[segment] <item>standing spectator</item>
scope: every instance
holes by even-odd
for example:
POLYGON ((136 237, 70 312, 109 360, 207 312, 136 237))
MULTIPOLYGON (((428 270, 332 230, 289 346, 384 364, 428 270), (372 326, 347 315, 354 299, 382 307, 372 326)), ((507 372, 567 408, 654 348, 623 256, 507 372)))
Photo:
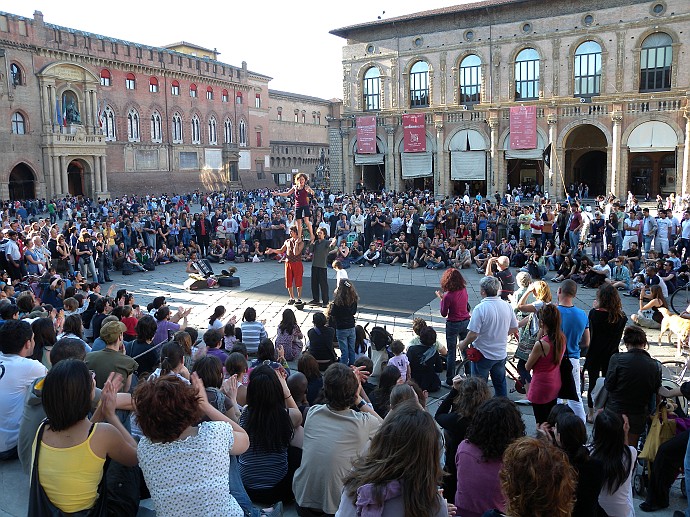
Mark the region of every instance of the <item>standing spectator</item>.
POLYGON ((611 285, 605 284, 598 289, 594 306, 590 311, 588 317, 589 322, 590 344, 587 350, 584 368, 588 374, 588 415, 587 420, 592 423, 594 415, 594 403, 591 394, 599 377, 605 376, 608 369, 610 358, 617 352, 622 335, 627 322, 627 316, 623 311, 620 297, 617 290, 611 285))
POLYGON ((578 401, 568 400, 568 404, 577 416, 585 422, 586 418, 581 397, 580 354, 582 349, 587 349, 590 341, 589 326, 587 315, 583 310, 575 307, 574 300, 577 294, 577 284, 569 279, 563 281, 558 290, 558 308, 561 313, 561 327, 566 339, 566 352, 564 358, 569 360, 572 366, 572 372, 578 397, 578 401))
POLYGON ((316 234, 316 239, 313 244, 313 254, 311 272, 311 280, 312 300, 308 303, 311 305, 318 305, 327 306, 329 301, 329 291, 327 273, 327 261, 329 252, 331 247, 335 242, 327 239, 326 229, 322 228, 318 228, 316 234))
POLYGON ((467 336, 467 329, 470 319, 468 296, 465 279, 459 270, 452 268, 443 273, 441 280, 441 291, 436 291, 436 295, 441 299, 440 310, 442 316, 446 318, 446 341, 448 353, 446 367, 446 386, 452 386, 452 380, 455 375, 455 365, 458 340, 462 341, 467 336))
POLYGON ((27 392, 35 379, 45 375, 47 371, 44 365, 36 360, 30 359, 34 351, 33 332, 28 322, 16 320, 6 320, 0 327, 0 369, 2 373, 0 385, 0 460, 10 460, 18 458, 17 445, 24 402, 27 392))
POLYGON ((480 293, 482 300, 474 309, 468 327, 468 334, 465 339, 460 342, 460 349, 464 351, 471 343, 482 354, 481 360, 471 364, 471 374, 487 380, 490 373, 496 396, 507 396, 507 389, 505 371, 505 363, 507 356, 507 339, 509 334, 517 334, 518 328, 518 322, 510 304, 504 302, 498 295, 501 283, 494 277, 488 276, 480 279, 480 293))
POLYGON ((532 403, 535 419, 538 426, 546 420, 552 408, 556 405, 558 393, 561 387, 560 365, 565 349, 565 337, 561 329, 561 316, 557 308, 551 304, 547 304, 542 307, 539 320, 541 338, 536 341, 525 366, 527 371, 532 371, 532 376, 527 397, 532 403))
POLYGON ((200 257, 202 258, 207 255, 210 241, 210 236, 212 229, 211 221, 207 217, 206 211, 204 209, 198 219, 195 216, 194 230, 195 230, 197 242, 200 248, 200 257))
POLYGON ((515 284, 513 275, 509 268, 510 264, 509 258, 505 256, 501 256, 499 257, 492 257, 488 259, 486 266, 485 273, 487 277, 495 276, 500 282, 500 287, 499 294, 502 299, 508 301, 515 289, 515 284), (494 272, 494 265, 495 264, 496 269, 494 272))
POLYGON ((580 233, 584 224, 582 215, 577 204, 571 206, 571 214, 567 224, 568 235, 571 249, 575 250, 580 239, 580 233))
POLYGON ((330 306, 329 311, 329 317, 333 319, 336 330, 336 335, 341 353, 340 362, 347 365, 352 365, 356 358, 354 347, 355 345, 355 315, 358 309, 358 295, 352 282, 347 279, 338 285, 333 302, 330 306))

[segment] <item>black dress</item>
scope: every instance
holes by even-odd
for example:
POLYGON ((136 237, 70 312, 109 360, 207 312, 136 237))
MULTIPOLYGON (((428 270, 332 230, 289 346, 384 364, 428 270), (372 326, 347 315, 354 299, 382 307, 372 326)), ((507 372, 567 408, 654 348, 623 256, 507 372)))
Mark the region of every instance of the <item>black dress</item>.
POLYGON ((438 373, 443 372, 444 368, 443 361, 437 351, 425 362, 423 362, 424 353, 427 351, 427 347, 420 345, 413 345, 407 351, 407 355, 410 363, 411 375, 412 379, 419 385, 421 389, 430 392, 437 392, 441 387, 441 381, 438 373))
POLYGON ((627 317, 623 314, 613 323, 608 322, 609 312, 604 310, 592 309, 589 313, 589 320, 590 342, 586 356, 584 368, 588 373, 589 378, 588 401, 589 407, 593 407, 593 402, 590 394, 594 387, 598 378, 606 375, 610 359, 612 355, 618 352, 620 340, 627 322, 627 317))

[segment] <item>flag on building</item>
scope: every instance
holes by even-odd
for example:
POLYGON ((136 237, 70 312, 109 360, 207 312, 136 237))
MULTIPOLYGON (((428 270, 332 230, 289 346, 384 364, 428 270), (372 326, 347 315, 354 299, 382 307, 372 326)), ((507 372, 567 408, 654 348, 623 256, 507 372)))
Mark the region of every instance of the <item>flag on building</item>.
POLYGON ((60 107, 59 101, 56 98, 56 103, 55 107, 56 113, 56 121, 59 126, 63 126, 63 118, 62 113, 60 107))
POLYGON ((547 167, 551 168, 551 152, 552 146, 550 142, 546 148, 547 149, 544 149, 542 157, 544 163, 547 167))

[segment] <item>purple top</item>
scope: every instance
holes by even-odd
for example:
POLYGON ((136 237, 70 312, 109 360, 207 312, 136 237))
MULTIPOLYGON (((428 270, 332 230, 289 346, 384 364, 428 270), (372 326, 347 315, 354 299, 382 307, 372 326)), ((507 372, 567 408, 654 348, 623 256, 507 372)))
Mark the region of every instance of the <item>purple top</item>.
POLYGON ((446 292, 441 299, 441 305, 440 307, 441 315, 451 322, 456 322, 470 319, 470 314, 467 309, 468 307, 468 295, 467 290, 464 288, 459 290, 446 292))
POLYGON ((458 509, 457 514, 463 517, 479 517, 487 510, 494 508, 505 512, 505 501, 502 493, 498 474, 502 466, 502 458, 485 460, 481 451, 478 447, 465 439, 459 446, 456 455, 457 477, 457 488, 455 496, 455 505, 458 509))
POLYGON ((157 323, 157 329, 152 342, 152 346, 162 343, 168 340, 168 330, 173 330, 171 331, 176 332, 180 329, 180 325, 172 322, 168 320, 162 320, 157 323))

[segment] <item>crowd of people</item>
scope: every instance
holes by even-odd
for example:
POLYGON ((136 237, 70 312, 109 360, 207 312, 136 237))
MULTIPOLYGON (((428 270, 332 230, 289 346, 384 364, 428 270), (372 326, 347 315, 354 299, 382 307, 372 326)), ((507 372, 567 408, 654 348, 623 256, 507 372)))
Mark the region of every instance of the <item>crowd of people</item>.
MULTIPOLYGON (((599 199, 592 215, 577 202, 506 205, 504 199, 436 199, 424 192, 339 195, 311 190, 303 180, 285 194, 264 191, 122 198, 110 201, 74 199, 3 205, 2 278, 0 308, 0 460, 18 459, 31 478, 30 511, 74 513, 116 507, 121 515, 135 514, 141 499, 151 497, 158 515, 280 515, 284 504, 295 502, 299 516, 347 515, 475 516, 634 515, 631 483, 640 435, 644 434, 655 397, 690 394, 690 385, 674 392, 662 387, 659 363, 649 355, 643 326, 652 326, 669 293, 687 279, 690 242, 690 214, 679 199, 653 218, 630 198, 624 208, 614 199, 599 199), (143 308, 126 289, 101 291, 113 271, 146 271, 173 261, 193 261, 202 257, 214 262, 255 262, 273 258, 284 261, 290 303, 300 302, 302 261, 312 261, 312 302, 326 308, 313 313, 313 328, 301 329, 290 306, 285 309, 274 337, 252 307, 237 315, 223 305, 210 309, 207 329, 189 325, 190 308, 171 308, 161 295, 143 308), (437 294, 445 324, 444 338, 422 318, 412 321, 414 336, 407 344, 379 328, 369 332, 357 321, 359 294, 345 270, 355 264, 375 267, 383 264, 444 269, 437 294), (515 360, 538 429, 536 436, 526 437, 524 416, 507 395, 506 362, 515 360), (471 308, 464 273, 473 263, 479 273, 480 302, 471 308), (597 288, 595 306, 587 313, 574 304, 579 288, 597 288), (640 309, 629 326, 619 293, 639 295, 640 309), (450 391, 432 417, 427 405, 429 393, 438 393, 444 383, 450 391), (337 286, 331 302, 326 275, 328 265, 337 271, 337 286), (582 397, 581 355, 589 378, 586 401, 582 397), (655 250, 664 261, 665 275, 656 272, 655 250), (545 280, 555 270, 556 295, 545 280), (595 427, 590 441, 586 422, 595 427)), ((669 470, 678 469, 677 455, 685 435, 659 454, 675 456, 652 474, 650 495, 641 508, 647 511, 668 506, 669 470)))

